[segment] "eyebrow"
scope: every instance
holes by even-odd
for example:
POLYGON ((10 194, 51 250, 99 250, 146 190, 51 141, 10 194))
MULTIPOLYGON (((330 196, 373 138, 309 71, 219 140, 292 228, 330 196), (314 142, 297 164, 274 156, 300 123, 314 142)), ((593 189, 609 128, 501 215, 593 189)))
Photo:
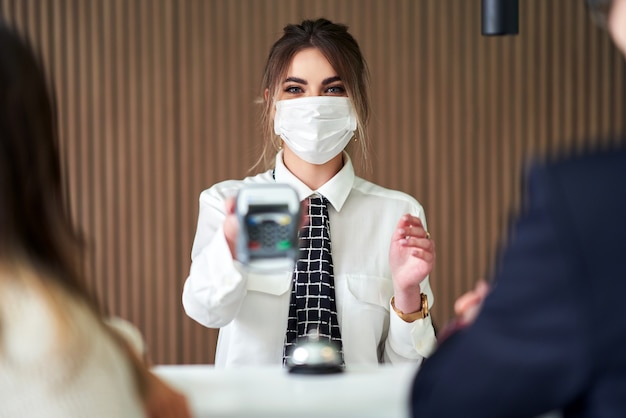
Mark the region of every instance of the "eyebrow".
MULTIPOLYGON (((305 85, 308 85, 308 82, 306 80, 296 77, 287 77, 284 82, 286 83, 289 82, 293 82, 305 85)), ((338 76, 335 76, 324 79, 322 82, 322 85, 327 85, 337 81, 341 81, 341 78, 338 76)))

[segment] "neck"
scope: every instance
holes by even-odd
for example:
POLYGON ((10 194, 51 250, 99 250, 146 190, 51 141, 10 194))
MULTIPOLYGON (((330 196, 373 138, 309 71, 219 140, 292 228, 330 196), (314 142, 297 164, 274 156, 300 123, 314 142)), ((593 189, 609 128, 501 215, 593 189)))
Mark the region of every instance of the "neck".
POLYGON ((317 190, 339 172, 343 166, 343 157, 341 153, 326 163, 319 165, 309 163, 301 159, 291 151, 288 147, 284 147, 283 157, 283 161, 288 170, 293 174, 308 187, 313 190, 317 190))

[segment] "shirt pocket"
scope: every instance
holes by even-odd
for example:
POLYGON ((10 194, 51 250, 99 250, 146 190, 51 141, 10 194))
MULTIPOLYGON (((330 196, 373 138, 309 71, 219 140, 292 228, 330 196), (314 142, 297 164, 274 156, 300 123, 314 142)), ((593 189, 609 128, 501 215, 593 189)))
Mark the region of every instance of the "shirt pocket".
POLYGON ((349 291, 357 300, 361 302, 378 306, 384 308, 387 312, 389 309, 389 303, 393 293, 393 288, 392 281, 388 278, 380 276, 362 275, 349 275, 347 278, 347 286, 349 291))
POLYGON ((274 295, 281 295, 290 290, 292 281, 292 271, 276 274, 262 274, 248 273, 247 278, 247 290, 259 292, 274 295))

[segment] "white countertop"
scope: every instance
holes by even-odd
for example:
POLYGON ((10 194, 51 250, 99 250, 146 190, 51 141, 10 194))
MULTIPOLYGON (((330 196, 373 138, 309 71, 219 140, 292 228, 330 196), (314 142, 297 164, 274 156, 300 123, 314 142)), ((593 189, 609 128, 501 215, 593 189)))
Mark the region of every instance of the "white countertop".
POLYGON ((369 417, 408 418, 408 394, 417 367, 411 365, 368 367, 348 367, 344 373, 328 375, 304 375, 288 373, 286 369, 274 367, 245 367, 233 369, 217 369, 210 365, 165 365, 153 367, 155 373, 187 395, 196 418, 213 417, 343 417, 369 417))

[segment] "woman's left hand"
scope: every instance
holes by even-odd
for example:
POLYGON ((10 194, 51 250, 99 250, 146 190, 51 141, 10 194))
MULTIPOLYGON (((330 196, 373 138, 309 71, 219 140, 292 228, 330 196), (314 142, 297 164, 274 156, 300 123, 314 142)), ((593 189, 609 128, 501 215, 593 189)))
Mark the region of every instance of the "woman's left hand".
POLYGON ((425 229, 420 218, 406 213, 400 220, 393 235, 390 247, 389 258, 393 281, 396 307, 405 312, 413 312, 420 309, 420 283, 429 275, 432 270, 435 258, 435 244, 430 235, 425 229))

